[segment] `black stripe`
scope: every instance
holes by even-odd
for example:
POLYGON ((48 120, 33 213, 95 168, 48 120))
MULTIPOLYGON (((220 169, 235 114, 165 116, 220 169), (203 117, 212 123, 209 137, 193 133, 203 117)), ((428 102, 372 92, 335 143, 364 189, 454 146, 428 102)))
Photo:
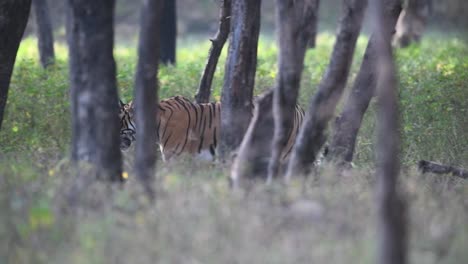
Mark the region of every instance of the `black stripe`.
MULTIPOLYGON (((185 138, 184 143, 182 147, 177 155, 180 155, 185 148, 186 145, 188 140, 189 134, 191 128, 191 124, 192 122, 190 113, 189 109, 184 105, 186 104, 181 103, 181 105, 185 110, 187 113, 188 119, 188 123, 185 138)), ((178 145, 179 147, 179 144, 178 145)))
POLYGON ((212 126, 213 113, 214 109, 213 111, 213 104, 210 104, 209 107, 209 126, 210 130, 212 126))
POLYGON ((199 122, 201 123, 203 122, 201 134, 201 136, 198 152, 200 153, 202 149, 204 141, 205 130, 206 126, 206 117, 205 119, 201 118, 203 119, 199 122))
POLYGON ((213 144, 216 148, 217 144, 216 127, 214 128, 213 137, 213 144))

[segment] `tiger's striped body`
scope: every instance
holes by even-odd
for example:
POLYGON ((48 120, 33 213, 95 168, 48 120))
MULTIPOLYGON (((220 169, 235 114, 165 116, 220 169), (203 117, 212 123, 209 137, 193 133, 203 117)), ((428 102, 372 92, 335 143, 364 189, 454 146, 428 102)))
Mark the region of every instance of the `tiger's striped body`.
POLYGON ((220 135, 220 103, 207 103, 199 104, 193 103, 186 98, 180 96, 176 96, 160 102, 158 110, 159 119, 157 127, 160 146, 165 160, 183 153, 195 154, 204 159, 215 159, 217 143, 220 135))
MULTIPOLYGON (((193 103, 188 99, 180 96, 176 96, 161 101, 159 105, 157 117, 157 134, 161 151, 163 155, 163 160, 167 160, 173 157, 185 153, 198 156, 203 159, 215 160, 216 154, 216 150, 220 135, 220 123, 221 103, 205 103, 201 104, 193 103)), ((122 142, 130 142, 130 144, 122 143, 120 148, 124 149, 128 148, 135 139, 135 124, 133 120, 133 104, 121 105, 120 116, 121 120, 121 136, 122 142)), ((283 160, 288 157, 292 149, 301 124, 304 116, 304 110, 297 104, 292 129, 290 130, 287 144, 283 151, 281 159, 283 160)))

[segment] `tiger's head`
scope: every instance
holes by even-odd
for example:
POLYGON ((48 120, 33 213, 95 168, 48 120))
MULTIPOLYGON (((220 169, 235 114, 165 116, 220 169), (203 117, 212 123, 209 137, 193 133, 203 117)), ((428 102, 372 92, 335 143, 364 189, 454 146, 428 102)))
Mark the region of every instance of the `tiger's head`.
POLYGON ((120 150, 124 150, 128 149, 135 140, 136 128, 134 118, 134 106, 132 101, 126 104, 119 100, 120 109, 119 113, 120 127, 120 150))

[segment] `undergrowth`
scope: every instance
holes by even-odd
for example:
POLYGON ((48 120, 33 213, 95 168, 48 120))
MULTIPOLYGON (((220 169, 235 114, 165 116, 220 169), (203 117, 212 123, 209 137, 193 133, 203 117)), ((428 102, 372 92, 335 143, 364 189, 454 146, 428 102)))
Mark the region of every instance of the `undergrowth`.
MULTIPOLYGON (((69 165, 70 125, 67 54, 64 44, 56 44, 57 63, 45 71, 39 65, 35 38, 22 41, 14 72, 3 127, 0 134, 0 263, 312 263, 372 263, 375 258, 375 226, 373 150, 374 146, 375 104, 371 104, 361 129, 356 150, 355 169, 346 177, 338 177, 333 168, 322 168, 306 180, 296 179, 286 188, 279 185, 265 186, 260 184, 246 196, 229 190, 226 178, 229 169, 222 165, 201 163, 188 157, 172 163, 159 163, 156 183, 157 199, 155 204, 148 204, 130 169, 132 153, 125 153, 126 170, 130 177, 125 184, 117 186, 94 180, 93 173, 84 167, 79 170, 69 165)), ((415 168, 416 160, 425 159, 468 167, 468 82, 468 49, 466 44, 456 37, 433 33, 426 36, 422 43, 396 52, 400 84, 402 155, 401 187, 409 204, 410 255, 412 263, 462 263, 467 261, 468 229, 468 189, 466 181, 449 176, 421 175, 415 168)), ((180 94, 193 99, 206 58, 209 41, 180 41, 176 66, 162 66, 160 70, 160 99, 180 94)), ((326 68, 334 39, 331 34, 321 33, 316 48, 307 52, 299 102, 306 108, 326 68)), ((277 48, 272 37, 261 37, 259 50, 255 94, 259 93, 274 84, 277 70, 277 48)), ((135 47, 117 45, 114 53, 118 67, 117 77, 120 95, 124 101, 131 100, 136 58, 135 47)), ((219 100, 226 52, 224 50, 213 84, 213 100, 219 100)), ((366 37, 360 37, 350 78, 354 80, 367 41, 366 37)))

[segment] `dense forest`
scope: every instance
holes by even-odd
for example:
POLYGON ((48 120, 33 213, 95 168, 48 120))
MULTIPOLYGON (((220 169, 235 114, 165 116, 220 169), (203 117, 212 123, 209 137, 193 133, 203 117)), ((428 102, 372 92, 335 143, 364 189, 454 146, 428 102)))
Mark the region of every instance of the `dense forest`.
POLYGON ((468 117, 468 3, 463 0, 328 0, 155 0, 135 1, 113 0, 6 0, 0 4, 0 35, 7 36, 0 40, 0 263, 389 263, 464 263, 468 258, 468 117))

